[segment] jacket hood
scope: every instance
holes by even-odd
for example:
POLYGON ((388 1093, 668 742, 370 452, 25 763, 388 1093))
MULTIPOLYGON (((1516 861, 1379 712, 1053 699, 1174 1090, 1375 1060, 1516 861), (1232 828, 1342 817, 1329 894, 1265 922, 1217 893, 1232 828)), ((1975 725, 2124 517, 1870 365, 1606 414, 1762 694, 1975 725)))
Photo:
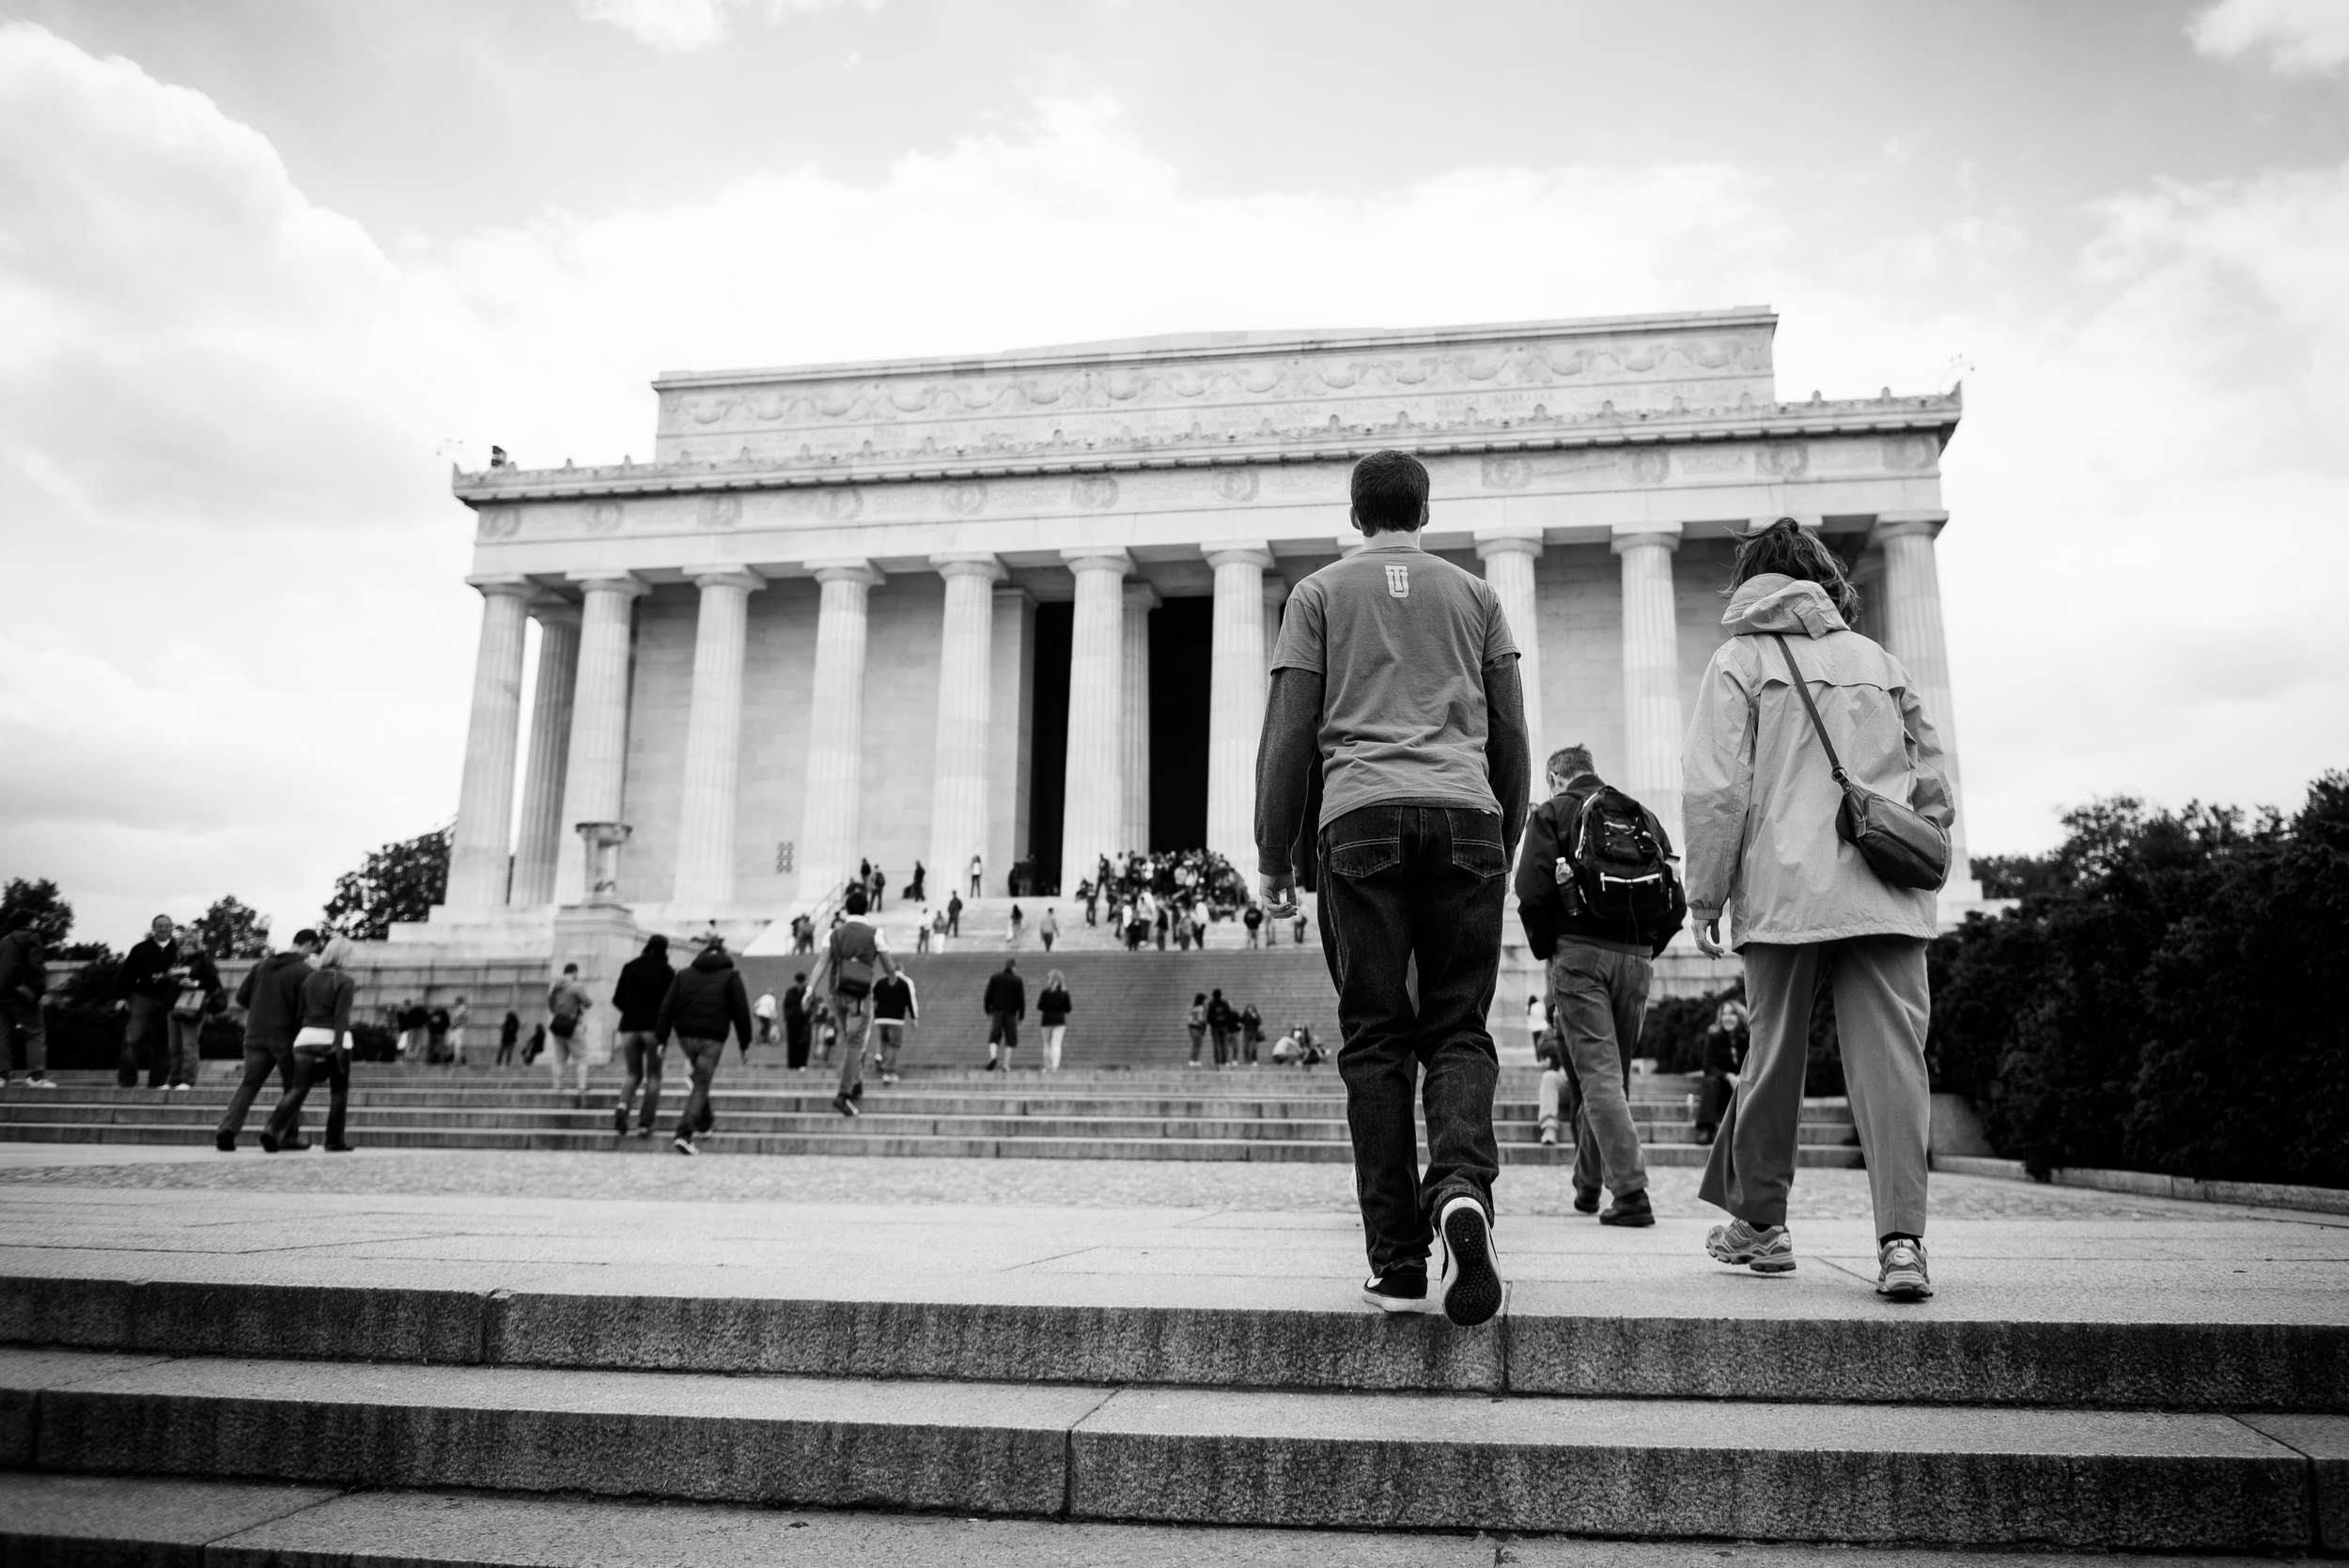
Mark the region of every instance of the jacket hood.
POLYGON ((269 970, 282 970, 291 964, 306 964, 309 960, 309 955, 292 948, 270 955, 263 963, 269 970))
POLYGON ((654 933, 648 937, 639 956, 659 958, 665 962, 669 945, 668 938, 663 934, 654 933))
POLYGON ((1816 583, 1776 573, 1761 573, 1742 584, 1734 593, 1720 623, 1734 635, 1764 633, 1797 634, 1814 638, 1849 628, 1824 589, 1816 583))
POLYGON ((713 946, 704 948, 693 959, 692 966, 695 970, 707 973, 734 968, 731 956, 724 949, 713 946))

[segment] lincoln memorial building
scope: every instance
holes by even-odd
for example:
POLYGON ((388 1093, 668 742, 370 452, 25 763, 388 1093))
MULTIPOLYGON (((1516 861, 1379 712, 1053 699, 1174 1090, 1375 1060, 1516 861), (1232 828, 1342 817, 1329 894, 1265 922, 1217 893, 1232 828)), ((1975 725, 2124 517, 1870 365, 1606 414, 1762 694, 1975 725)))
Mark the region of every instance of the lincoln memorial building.
POLYGON ((1030 862, 1036 886, 1072 889, 1104 852, 1208 846, 1252 877, 1252 773, 1271 650, 1290 586, 1361 541, 1346 521, 1350 465, 1383 446, 1420 455, 1435 484, 1425 546, 1492 582, 1521 649, 1535 754, 1585 741, 1603 773, 1677 825, 1684 717, 1715 644, 1735 536, 1785 514, 1817 529, 1849 564, 1866 602, 1861 627, 1905 662, 1957 769, 1959 753, 1936 562, 1942 453, 1962 413, 1958 395, 1782 400, 1772 375, 1773 313, 1750 309, 1419 330, 1204 334, 950 358, 662 375, 651 460, 459 473, 454 493, 476 514, 472 576, 483 611, 446 903, 397 939, 482 953, 548 954, 556 908, 582 901, 591 873, 577 824, 626 823, 614 893, 643 929, 698 930, 712 919, 739 939, 830 893, 867 858, 901 889, 919 859, 940 898, 979 855, 989 896, 1030 862))

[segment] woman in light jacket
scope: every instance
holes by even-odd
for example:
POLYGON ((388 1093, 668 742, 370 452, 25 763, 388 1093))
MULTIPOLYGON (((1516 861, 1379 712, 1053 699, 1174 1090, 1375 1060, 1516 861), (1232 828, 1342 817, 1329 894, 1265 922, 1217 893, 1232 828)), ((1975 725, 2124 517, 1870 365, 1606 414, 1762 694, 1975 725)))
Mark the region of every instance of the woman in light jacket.
POLYGON ((328 941, 302 986, 300 1027, 294 1042, 294 1079, 292 1086, 281 1098, 258 1141, 264 1151, 274 1154, 281 1146, 303 1147, 287 1143, 310 1087, 320 1076, 329 1079, 331 1098, 324 1145, 329 1152, 350 1152, 345 1133, 349 1083, 350 1021, 356 983, 346 967, 355 949, 348 939, 337 937, 328 941))
POLYGON ((1783 518, 1741 543, 1722 624, 1730 632, 1703 674, 1684 752, 1687 895, 1700 948, 1719 957, 1724 910, 1745 968, 1750 1045, 1744 1073, 1711 1149, 1699 1194, 1735 1217, 1707 1237, 1714 1258, 1770 1274, 1797 1266, 1784 1219, 1796 1161, 1812 1001, 1821 985, 1831 986, 1851 1109, 1867 1166, 1879 1243, 1879 1294, 1900 1300, 1931 1296, 1924 1247, 1930 1102, 1924 1051, 1929 1005, 1924 948, 1936 931, 1936 893, 1887 885, 1836 830, 1842 792, 1788 671, 1790 657, 1814 700, 1836 752, 1857 784, 1910 807, 1947 831, 1953 816, 1938 738, 1898 660, 1850 627, 1859 600, 1833 551, 1783 518))

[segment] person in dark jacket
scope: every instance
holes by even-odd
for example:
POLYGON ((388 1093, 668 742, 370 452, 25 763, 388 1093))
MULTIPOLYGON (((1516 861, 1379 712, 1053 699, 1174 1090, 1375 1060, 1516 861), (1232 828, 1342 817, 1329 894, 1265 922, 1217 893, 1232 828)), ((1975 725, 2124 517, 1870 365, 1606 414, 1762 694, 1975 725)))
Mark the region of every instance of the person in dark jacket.
POLYGON ((990 1019, 987 1070, 1010 1070, 1010 1052, 1018 1046, 1018 1024, 1026 1013, 1024 985, 1017 971, 1015 960, 1007 959, 1003 970, 989 977, 983 997, 983 1010, 990 1019))
MULTIPOLYGON (((231 1153, 258 1090, 274 1068, 288 1093, 294 1087, 293 1041, 301 1026, 303 986, 311 973, 312 959, 322 944, 317 932, 305 928, 295 935, 291 949, 257 960, 241 986, 234 1002, 245 1014, 243 1074, 215 1130, 216 1148, 231 1153)), ((309 1145, 299 1138, 299 1116, 278 1135, 279 1148, 299 1150, 309 1145)))
POLYGON ((622 967, 611 1001, 618 1012, 617 1039, 625 1060, 627 1078, 614 1112, 614 1135, 627 1136, 630 1109, 642 1084, 644 1098, 636 1136, 648 1140, 656 1121, 661 1091, 665 1043, 657 1032, 661 1011, 675 978, 665 934, 651 934, 639 955, 622 967))
POLYGON ((1711 1145, 1733 1096, 1735 1075, 1742 1073, 1750 1041, 1747 1011, 1739 1001, 1724 998, 1718 1011, 1715 1024, 1706 1031, 1703 1043, 1703 1080, 1694 1127, 1697 1143, 1711 1145))
POLYGON ((722 940, 710 940, 687 969, 676 974, 658 1010, 654 1033, 663 1047, 674 1032, 691 1070, 692 1087, 672 1144, 678 1154, 696 1155, 695 1136, 709 1131, 715 1121, 709 1106, 709 1089, 731 1027, 737 1039, 747 1042, 754 1032, 746 988, 722 940))
POLYGON ((345 1137, 349 1083, 350 1024, 356 982, 345 967, 353 951, 353 943, 339 935, 327 941, 318 956, 316 969, 303 979, 299 992, 299 1028, 293 1039, 294 1079, 257 1140, 266 1153, 303 1146, 288 1141, 310 1088, 319 1077, 330 1082, 330 1109, 324 1136, 327 1152, 351 1152, 345 1137))
POLYGON ((509 1009, 501 1026, 498 1048, 494 1064, 503 1068, 512 1063, 520 1035, 521 1020, 518 1013, 509 1009))
POLYGON ((54 1088, 46 1075, 45 1027, 42 1001, 46 989, 45 951, 40 934, 25 925, 0 937, 0 1084, 6 1084, 11 1077, 15 1039, 23 1036, 29 1082, 36 1087, 54 1088))
POLYGON ((1206 1019, 1212 1041, 1214 1065, 1220 1069, 1226 1064, 1228 1058, 1236 1054, 1232 1048, 1231 1035, 1237 1023, 1237 1016, 1219 988, 1212 992, 1206 1010, 1206 1019))
POLYGON ((782 1002, 786 1032, 786 1065, 792 1071, 802 1072, 806 1070, 810 1048, 811 1025, 807 1005, 806 972, 795 972, 793 984, 786 992, 782 1002))
MULTIPOLYGON (((1598 1215, 1602 1224, 1644 1228, 1655 1223, 1647 1176, 1628 1098, 1629 1067, 1644 1022, 1654 960, 1680 927, 1677 915, 1645 934, 1597 918, 1576 893, 1570 867, 1576 833, 1588 803, 1604 786, 1586 746, 1572 745, 1553 753, 1547 762, 1552 797, 1530 812, 1515 884, 1520 916, 1532 954, 1547 962, 1550 1017, 1573 1069, 1580 1099, 1575 1110, 1575 1208, 1584 1214, 1597 1210, 1601 1179, 1616 1201, 1598 1215)), ((1645 819, 1665 857, 1673 852, 1665 830, 1650 812, 1645 819)))
POLYGON ((132 945, 126 955, 117 976, 117 1010, 127 1015, 117 1066, 117 1085, 124 1088, 136 1087, 143 1063, 147 1066, 149 1088, 165 1089, 169 1066, 166 1032, 170 1012, 186 974, 180 965, 179 939, 171 917, 160 913, 151 921, 149 935, 132 945))

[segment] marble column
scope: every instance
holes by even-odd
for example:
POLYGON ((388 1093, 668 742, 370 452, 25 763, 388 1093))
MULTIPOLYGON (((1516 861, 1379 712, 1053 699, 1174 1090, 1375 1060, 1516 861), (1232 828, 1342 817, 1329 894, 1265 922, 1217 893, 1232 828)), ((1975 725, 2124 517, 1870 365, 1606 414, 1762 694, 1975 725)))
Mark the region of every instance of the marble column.
POLYGON ((1944 902, 1975 900, 1982 896, 1968 858, 1958 748, 1936 551, 1936 537, 1949 518, 1945 510, 1917 510, 1880 513, 1872 538, 1882 549, 1884 568, 1880 613, 1887 646, 1906 670, 1927 719, 1933 723, 1943 749, 1945 774, 1955 815, 1952 827, 1952 876, 1941 895, 1944 902))
POLYGON ((568 846, 576 853, 576 841, 566 831, 561 817, 578 661, 581 607, 567 600, 540 599, 531 609, 540 627, 539 650, 514 872, 507 902, 515 908, 543 907, 552 903, 559 862, 568 846))
POLYGON ((1124 815, 1122 706, 1125 616, 1123 581, 1132 563, 1125 551, 1073 549, 1062 551, 1076 579, 1072 639, 1061 873, 1063 895, 1071 896, 1078 882, 1092 876, 1100 856, 1131 846, 1123 843, 1124 815))
POLYGON ((527 607, 535 589, 521 578, 477 579, 474 584, 484 597, 471 711, 444 904, 452 913, 480 915, 505 907, 508 888, 508 858, 527 607))
POLYGON ((1149 613, 1161 600, 1147 582, 1132 582, 1124 585, 1123 657, 1121 703, 1123 811, 1122 844, 1129 848, 1148 848, 1151 830, 1151 735, 1149 613))
POLYGON ((765 586, 765 578, 744 567, 730 566, 705 570, 692 579, 699 593, 694 660, 686 737, 673 900, 693 916, 716 916, 735 900, 737 817, 749 595, 765 586))
POLYGON ((1682 847, 1681 812, 1683 725, 1672 559, 1681 538, 1678 524, 1618 528, 1611 544, 1621 562, 1625 749, 1622 776, 1610 779, 1654 812, 1672 836, 1676 850, 1682 847))
POLYGON ((927 866, 930 886, 954 889, 974 853, 986 855, 989 848, 993 708, 994 586, 1005 576, 1000 561, 989 553, 936 554, 929 559, 944 579, 932 813, 927 866))
POLYGON ((1268 688, 1263 595, 1264 573, 1272 566, 1272 556, 1261 543, 1205 545, 1202 551, 1214 571, 1208 736, 1207 848, 1221 855, 1252 883, 1256 871, 1253 837, 1254 771, 1268 688))
POLYGON ((633 600, 649 590, 648 583, 628 572, 586 572, 568 574, 583 594, 582 621, 559 832, 554 895, 557 905, 578 904, 586 891, 585 852, 575 831, 581 822, 624 820, 626 742, 632 657, 631 635, 633 600))
MULTIPOLYGON (((1040 853, 1042 846, 1030 843, 1034 777, 1035 599, 1024 587, 998 585, 992 596, 993 625, 991 668, 990 809, 989 835, 985 862, 988 887, 1004 886, 1010 867, 1018 861, 1040 853)), ((962 864, 933 868, 932 877, 947 878, 940 886, 965 887, 967 858, 962 864)))
POLYGON ((1544 548, 1539 527, 1525 525, 1479 533, 1475 544, 1520 655, 1518 669, 1531 747, 1531 800, 1537 802, 1548 798, 1542 670, 1534 564, 1544 548))
POLYGON ((807 744, 807 772, 798 866, 798 897, 817 905, 839 891, 860 858, 862 787, 862 712, 867 644, 867 597, 884 577, 862 558, 810 562, 821 589, 807 744))

